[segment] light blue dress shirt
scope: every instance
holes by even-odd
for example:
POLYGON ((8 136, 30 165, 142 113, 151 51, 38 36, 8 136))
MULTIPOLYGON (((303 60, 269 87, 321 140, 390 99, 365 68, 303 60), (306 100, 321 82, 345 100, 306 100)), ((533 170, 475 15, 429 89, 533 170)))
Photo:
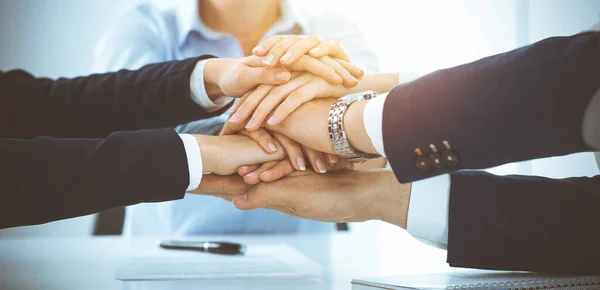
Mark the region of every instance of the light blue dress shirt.
MULTIPOLYGON (((229 35, 212 31, 203 24, 198 17, 198 9, 196 0, 177 1, 174 7, 159 8, 150 4, 141 5, 121 19, 107 28, 98 42, 93 69, 97 72, 113 71, 123 68, 136 69, 146 64, 211 54, 220 57, 240 58, 244 56, 241 46, 236 39, 229 35)), ((335 224, 298 219, 272 210, 239 211, 229 202, 213 197, 194 195, 186 195, 183 200, 160 203, 148 203, 127 207, 124 234, 129 235, 183 235, 206 234, 250 234, 273 233, 325 232, 335 230, 335 224)), ((264 40, 275 34, 302 34, 319 36, 327 40, 334 40, 342 44, 351 56, 353 61, 368 72, 375 72, 377 68, 377 60, 374 54, 366 45, 362 36, 356 26, 351 22, 337 14, 326 12, 313 15, 293 7, 286 1, 282 1, 282 18, 266 33, 264 40)), ((180 133, 214 134, 221 128, 229 114, 184 125, 177 128, 180 133)))

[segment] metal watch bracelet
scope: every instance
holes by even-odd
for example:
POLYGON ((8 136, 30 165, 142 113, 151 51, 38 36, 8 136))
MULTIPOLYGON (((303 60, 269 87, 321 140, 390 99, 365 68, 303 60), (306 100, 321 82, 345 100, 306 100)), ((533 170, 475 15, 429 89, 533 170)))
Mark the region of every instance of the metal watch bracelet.
POLYGON ((378 95, 371 91, 365 91, 357 93, 350 94, 338 99, 336 102, 331 105, 328 120, 328 129, 330 140, 336 153, 346 158, 352 162, 363 162, 371 159, 380 157, 380 155, 361 152, 353 149, 349 143, 343 123, 344 117, 347 110, 350 105, 355 102, 369 100, 374 98, 378 95))

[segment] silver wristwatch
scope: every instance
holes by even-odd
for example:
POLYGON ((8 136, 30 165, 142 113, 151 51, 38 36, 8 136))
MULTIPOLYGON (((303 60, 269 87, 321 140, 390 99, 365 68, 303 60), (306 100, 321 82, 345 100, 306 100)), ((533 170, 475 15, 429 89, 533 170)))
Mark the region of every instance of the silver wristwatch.
POLYGON ((346 112, 349 105, 355 102, 373 99, 378 95, 371 91, 365 91, 357 93, 350 94, 338 99, 336 102, 331 105, 328 121, 328 130, 330 139, 336 153, 346 158, 352 162, 363 162, 371 159, 380 157, 380 155, 361 152, 354 149, 349 144, 343 124, 343 120, 346 112))

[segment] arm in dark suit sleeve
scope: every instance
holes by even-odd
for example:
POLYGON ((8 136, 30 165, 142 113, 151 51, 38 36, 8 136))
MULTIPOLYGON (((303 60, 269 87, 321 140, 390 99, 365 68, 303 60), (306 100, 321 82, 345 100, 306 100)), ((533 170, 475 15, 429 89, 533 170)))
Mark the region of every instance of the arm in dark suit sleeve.
POLYGON ((44 223, 55 220, 90 214, 118 206, 124 206, 142 202, 162 201, 182 198, 189 183, 189 171, 184 146, 179 136, 171 129, 155 129, 127 132, 116 132, 104 139, 56 139, 48 137, 40 137, 26 140, 20 139, 0 139, 0 165, 2 193, 0 197, 0 228, 44 223))
POLYGON ((399 181, 404 183, 414 181, 460 169, 479 169, 516 161, 591 150, 582 139, 582 121, 589 102, 600 86, 600 33, 592 32, 568 37, 551 38, 520 49, 490 57, 468 64, 438 71, 407 84, 398 86, 391 91, 386 100, 383 115, 383 137, 386 154, 399 181), (415 148, 420 148, 426 156, 430 154, 429 144, 433 144, 442 151, 445 139, 459 155, 458 167, 428 172, 423 172, 415 167, 415 148))
POLYGON ((449 211, 448 262, 454 266, 476 268, 549 272, 581 273, 586 272, 600 273, 600 233, 598 226, 600 219, 600 176, 573 178, 559 180, 540 177, 524 176, 497 176, 483 172, 457 172, 451 175, 451 185, 449 211))
POLYGON ((210 114, 192 100, 190 89, 190 76, 197 62, 208 57, 199 57, 190 59, 147 65, 136 71, 123 70, 113 73, 100 74, 70 79, 62 78, 54 81, 46 78, 36 78, 21 70, 12 71, 0 74, 0 137, 19 138, 29 138, 38 136, 103 138, 115 131, 125 131, 152 128, 172 127, 189 121, 206 118, 218 113, 210 114))

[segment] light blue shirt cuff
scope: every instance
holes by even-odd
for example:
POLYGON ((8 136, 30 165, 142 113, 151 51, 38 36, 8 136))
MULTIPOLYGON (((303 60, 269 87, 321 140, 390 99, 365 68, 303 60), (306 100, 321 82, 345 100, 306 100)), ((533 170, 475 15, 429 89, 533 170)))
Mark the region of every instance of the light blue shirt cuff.
POLYGON ((407 232, 420 240, 424 240, 430 244, 440 248, 447 248, 448 240, 448 217, 449 205, 450 183, 450 174, 446 174, 434 177, 412 183, 411 194, 409 205, 407 223, 407 232))
POLYGON ((186 191, 194 190, 198 187, 202 179, 203 167, 199 144, 194 136, 189 134, 179 134, 179 136, 183 142, 187 158, 188 165, 189 171, 189 185, 186 191))
POLYGON ((206 91, 204 80, 204 69, 207 62, 211 61, 211 58, 206 60, 202 60, 197 63, 192 73, 190 81, 190 89, 192 93, 192 99, 198 104, 204 108, 209 112, 217 111, 221 109, 231 102, 234 99, 230 97, 222 97, 218 98, 214 101, 210 99, 206 91))

